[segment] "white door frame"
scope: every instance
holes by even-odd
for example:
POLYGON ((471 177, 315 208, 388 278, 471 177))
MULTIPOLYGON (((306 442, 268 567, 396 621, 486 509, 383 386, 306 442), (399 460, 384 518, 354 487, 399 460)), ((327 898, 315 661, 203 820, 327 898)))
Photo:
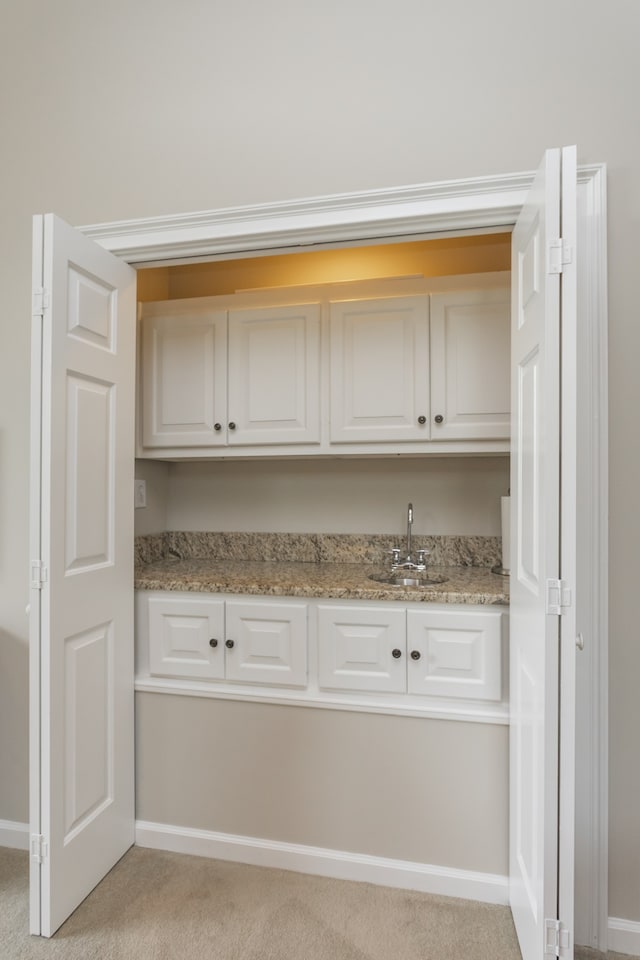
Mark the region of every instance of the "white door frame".
MULTIPOLYGON (((606 168, 600 164, 578 167, 578 216, 579 220, 578 313, 584 334, 580 355, 584 383, 589 385, 580 398, 587 408, 585 436, 579 437, 581 485, 586 492, 580 521, 591 560, 579 574, 578 589, 585 603, 582 631, 585 645, 578 670, 577 814, 576 873, 581 890, 576 899, 576 942, 602 950, 607 950, 607 874, 608 840, 607 771, 608 705, 607 685, 608 591, 607 586, 608 473, 606 207, 606 168)), ((334 246, 407 239, 434 233, 484 233, 513 227, 535 174, 527 172, 330 196, 86 226, 80 231, 131 264, 156 266, 207 259, 221 259, 291 252, 321 244, 334 246)))

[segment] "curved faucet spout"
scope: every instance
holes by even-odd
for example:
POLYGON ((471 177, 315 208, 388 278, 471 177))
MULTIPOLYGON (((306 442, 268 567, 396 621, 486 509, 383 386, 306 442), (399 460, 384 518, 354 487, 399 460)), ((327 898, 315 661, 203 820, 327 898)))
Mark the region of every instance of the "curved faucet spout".
POLYGON ((426 570, 426 566, 425 557, 428 551, 421 548, 416 551, 416 559, 414 560, 412 554, 412 528, 414 516, 413 515, 413 504, 409 502, 407 510, 407 525, 405 554, 404 559, 400 559, 402 551, 399 547, 395 547, 388 551, 391 556, 391 566, 392 572, 402 569, 411 570, 422 571, 426 570))
POLYGON ((406 550, 406 556, 408 561, 411 561, 412 541, 413 510, 413 504, 409 502, 407 513, 407 527, 406 550))

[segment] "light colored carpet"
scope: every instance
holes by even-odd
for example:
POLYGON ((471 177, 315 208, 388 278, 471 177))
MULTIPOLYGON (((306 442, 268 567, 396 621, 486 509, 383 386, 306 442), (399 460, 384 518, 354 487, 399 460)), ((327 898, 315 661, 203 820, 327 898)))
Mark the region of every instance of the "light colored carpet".
POLYGON ((508 908, 436 896, 143 849, 133 847, 50 941, 28 936, 28 860, 25 852, 0 848, 0 955, 3 960, 190 960, 521 960, 508 908))
POLYGON ((611 951, 605 953, 585 947, 575 947, 575 955, 574 960, 640 960, 640 957, 627 954, 622 954, 611 951))

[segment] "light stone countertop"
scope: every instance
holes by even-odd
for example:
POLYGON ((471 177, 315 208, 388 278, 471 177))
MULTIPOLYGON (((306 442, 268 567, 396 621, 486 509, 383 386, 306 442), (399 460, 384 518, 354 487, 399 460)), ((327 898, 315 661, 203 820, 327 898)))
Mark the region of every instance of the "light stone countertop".
POLYGON ((456 566, 430 566, 426 575, 440 575, 447 578, 445 582, 424 587, 404 587, 381 584, 369 579, 369 574, 381 572, 381 567, 370 564, 357 563, 184 559, 171 559, 136 564, 135 588, 142 590, 182 591, 250 595, 385 601, 391 600, 465 604, 509 604, 509 578, 492 573, 490 567, 456 566))

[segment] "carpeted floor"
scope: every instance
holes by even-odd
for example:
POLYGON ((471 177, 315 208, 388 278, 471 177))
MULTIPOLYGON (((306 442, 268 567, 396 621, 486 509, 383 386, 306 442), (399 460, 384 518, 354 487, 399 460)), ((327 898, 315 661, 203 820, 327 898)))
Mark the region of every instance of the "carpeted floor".
MULTIPOLYGON (((0 960, 521 960, 509 908, 374 886, 137 848, 132 848, 50 941, 28 935, 28 858, 25 852, 0 847, 0 960)), ((575 960, 598 960, 604 955, 578 948, 575 960)), ((608 954, 608 960, 634 960, 618 954, 608 954)))
POLYGON ((0 848, 0 955, 3 960, 224 960, 521 960, 508 908, 374 886, 143 849, 134 847, 85 901, 50 941, 28 936, 28 860, 25 852, 0 848))

